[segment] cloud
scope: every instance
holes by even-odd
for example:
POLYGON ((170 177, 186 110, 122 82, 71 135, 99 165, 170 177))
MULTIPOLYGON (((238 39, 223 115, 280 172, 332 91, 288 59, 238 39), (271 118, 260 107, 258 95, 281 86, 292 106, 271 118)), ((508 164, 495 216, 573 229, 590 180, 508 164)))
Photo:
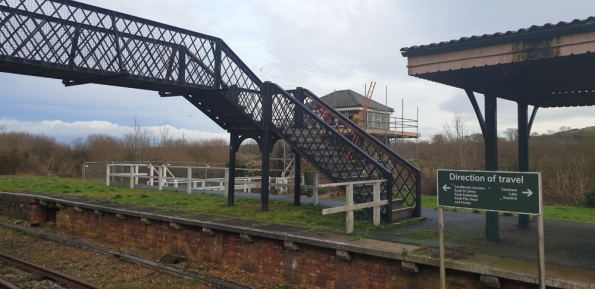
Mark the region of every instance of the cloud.
MULTIPOLYGON (((468 36, 487 34, 576 19, 586 19, 595 9, 595 1, 577 1, 560 9, 560 1, 539 1, 539 6, 531 1, 504 0, 491 2, 470 0, 436 1, 432 0, 406 1, 379 0, 375 1, 341 0, 316 1, 312 0, 265 0, 243 1, 174 0, 170 1, 144 0, 141 5, 137 0, 106 1, 96 0, 81 0, 86 3, 202 33, 222 38, 262 81, 269 80, 289 90, 298 86, 307 88, 320 96, 341 89, 350 89, 363 93, 363 87, 371 81, 378 82, 374 100, 387 104, 395 109, 397 117, 403 109, 405 118, 414 118, 419 107, 420 134, 429 136, 440 131, 443 123, 457 110, 465 114, 465 118, 470 125, 477 125, 475 114, 464 92, 458 89, 408 76, 406 58, 402 57, 399 50, 403 47, 441 42, 468 36)), ((0 116, 26 123, 39 123, 45 120, 60 120, 67 123, 103 121, 123 127, 130 126, 135 115, 146 126, 158 126, 166 122, 181 130, 225 134, 224 130, 181 97, 160 98, 156 92, 95 85, 88 85, 66 88, 57 80, 4 74, 0 74, 1 98, 0 116)), ((583 108, 540 110, 534 125, 534 130, 546 132, 548 128, 564 126, 579 127, 593 124, 594 108, 583 108)), ((516 106, 512 103, 498 102, 499 132, 516 125, 516 106)))
MULTIPOLYGON (((45 120, 37 122, 25 122, 7 118, 0 118, 0 127, 2 127, 8 132, 30 132, 28 133, 50 136, 61 142, 69 142, 78 138, 84 138, 88 135, 95 134, 104 134, 113 136, 119 138, 129 132, 133 131, 134 127, 130 126, 123 126, 107 121, 81 121, 67 122, 60 120, 45 120)), ((185 139, 189 141, 195 141, 207 139, 220 139, 229 140, 229 133, 217 133, 173 127, 167 124, 157 126, 144 126, 155 138, 159 138, 160 132, 164 127, 168 127, 168 135, 174 139, 185 139)))

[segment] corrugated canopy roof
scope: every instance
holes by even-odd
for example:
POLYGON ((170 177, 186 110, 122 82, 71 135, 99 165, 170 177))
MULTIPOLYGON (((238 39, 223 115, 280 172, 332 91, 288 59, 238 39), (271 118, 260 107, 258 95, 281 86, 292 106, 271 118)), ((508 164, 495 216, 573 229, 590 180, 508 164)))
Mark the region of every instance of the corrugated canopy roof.
MULTIPOLYGON (((363 107, 365 96, 351 90, 339 90, 326 95, 321 97, 321 99, 333 107, 337 109, 343 108, 358 107, 363 107)), ((387 106, 381 104, 372 99, 370 102, 369 108, 374 110, 381 111, 394 112, 394 109, 387 106)))
POLYGON ((587 19, 562 22, 502 33, 488 34, 426 45, 416 46, 401 49, 402 55, 408 58, 408 71, 410 75, 436 82, 513 101, 525 100, 530 105, 544 107, 595 106, 595 50, 595 16, 587 19))

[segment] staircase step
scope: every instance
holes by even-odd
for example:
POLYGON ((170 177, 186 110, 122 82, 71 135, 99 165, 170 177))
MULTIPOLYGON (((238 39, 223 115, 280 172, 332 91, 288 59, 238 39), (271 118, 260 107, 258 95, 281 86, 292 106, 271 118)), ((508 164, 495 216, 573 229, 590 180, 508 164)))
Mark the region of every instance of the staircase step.
POLYGON ((412 217, 413 215, 414 208, 412 207, 401 207, 403 208, 394 209, 393 207, 392 214, 392 220, 393 222, 407 218, 412 217))
POLYGON ((400 198, 396 199, 392 199, 393 209, 401 208, 403 207, 404 199, 400 198))
POLYGON ((427 217, 421 217, 410 217, 398 220, 394 220, 392 223, 392 225, 411 225, 423 221, 427 219, 427 217))

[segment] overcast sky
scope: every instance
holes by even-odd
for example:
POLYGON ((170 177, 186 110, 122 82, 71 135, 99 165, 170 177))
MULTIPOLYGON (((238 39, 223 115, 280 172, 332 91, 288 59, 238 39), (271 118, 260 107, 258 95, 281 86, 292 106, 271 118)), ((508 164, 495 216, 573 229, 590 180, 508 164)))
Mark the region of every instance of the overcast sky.
MULTIPOLYGON (((406 1, 384 0, 326 0, 322 1, 294 0, 239 1, 229 0, 208 1, 190 0, 84 0, 83 2, 222 38, 263 81, 269 80, 287 89, 306 87, 321 97, 335 90, 350 89, 363 94, 365 85, 377 81, 373 99, 394 108, 400 118, 404 100, 404 118, 415 118, 419 107, 419 131, 425 139, 442 131, 442 124, 452 118, 454 112, 461 112, 470 130, 479 132, 475 115, 464 91, 412 77, 407 75, 406 60, 398 51, 403 47, 427 44, 470 36, 515 30, 532 26, 586 18, 595 14, 595 1, 530 1, 424 0, 406 1)), ((227 133, 182 98, 161 98, 154 92, 96 85, 86 85, 64 88, 61 81, 0 73, 0 125, 11 131, 23 131, 46 134, 64 142, 93 133, 105 133, 120 136, 131 127, 135 116, 141 125, 157 128, 166 122, 173 127, 170 131, 177 137, 196 138, 227 137, 227 133)), ((534 132, 545 133, 563 126, 578 128, 595 125, 595 107, 562 109, 539 109, 533 128, 534 132)), ((508 128, 516 127, 516 104, 501 100, 498 110, 498 129, 501 133, 508 128)), ((483 108, 483 97, 477 98, 483 108)))

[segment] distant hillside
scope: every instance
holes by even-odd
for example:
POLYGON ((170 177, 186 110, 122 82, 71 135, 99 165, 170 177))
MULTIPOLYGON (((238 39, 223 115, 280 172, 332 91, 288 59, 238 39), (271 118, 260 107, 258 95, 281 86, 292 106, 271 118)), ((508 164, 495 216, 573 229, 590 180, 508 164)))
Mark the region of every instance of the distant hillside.
POLYGON ((566 138, 575 139, 590 138, 594 138, 595 136, 595 126, 590 126, 585 128, 577 129, 569 129, 571 130, 557 132, 550 135, 543 135, 541 136, 548 137, 566 138))

